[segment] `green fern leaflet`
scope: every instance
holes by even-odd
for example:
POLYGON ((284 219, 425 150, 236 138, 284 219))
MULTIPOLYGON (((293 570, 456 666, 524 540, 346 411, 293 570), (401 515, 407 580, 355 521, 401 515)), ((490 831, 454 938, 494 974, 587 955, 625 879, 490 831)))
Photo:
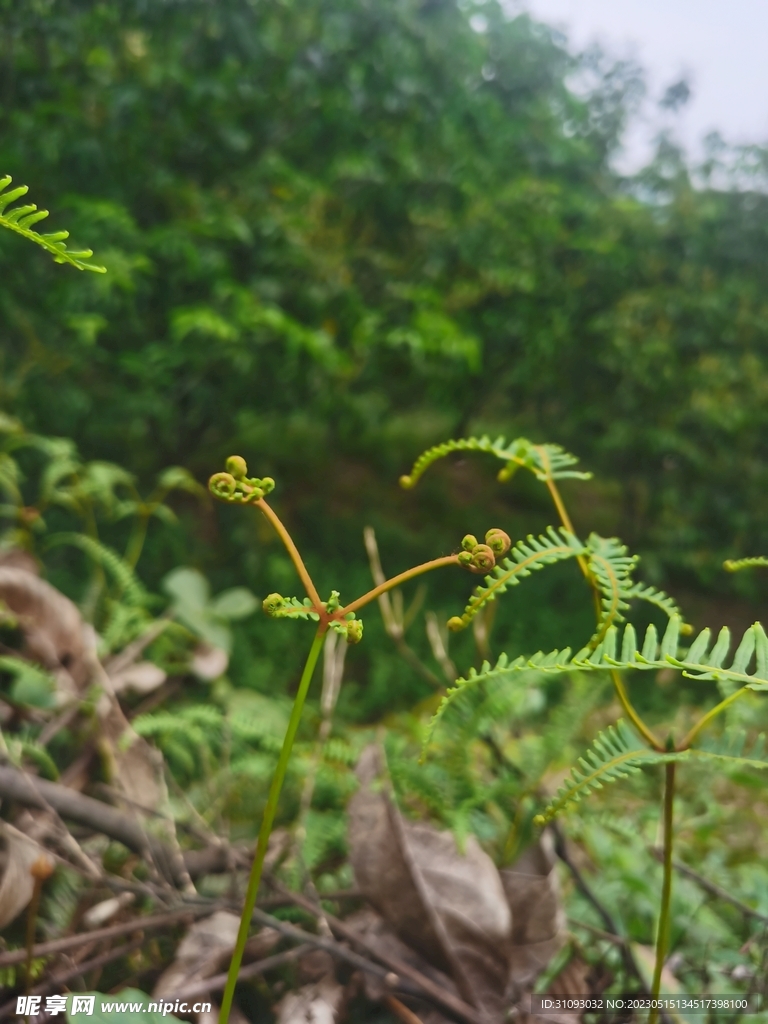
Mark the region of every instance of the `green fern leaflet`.
POLYGON ((545 825, 564 809, 604 786, 639 772, 643 766, 700 759, 718 761, 726 768, 768 768, 768 761, 765 757, 765 738, 761 734, 748 754, 744 753, 746 735, 741 731, 735 734, 727 733, 717 741, 703 748, 672 752, 655 751, 643 746, 635 735, 623 721, 599 733, 591 748, 571 770, 570 776, 560 788, 556 796, 534 820, 537 825, 545 825))
POLYGON ((616 538, 604 538, 592 533, 588 540, 590 572, 600 592, 600 612, 598 626, 592 643, 596 645, 605 635, 609 627, 624 620, 623 612, 628 610, 634 587, 631 574, 637 563, 638 556, 628 556, 626 547, 616 538))
POLYGON ((267 596, 262 603, 262 607, 265 614, 272 618, 286 618, 319 620, 319 616, 313 609, 312 603, 307 596, 302 600, 295 597, 286 598, 281 595, 274 593, 267 596))
POLYGON ((69 231, 63 231, 41 234, 34 230, 32 226, 49 216, 48 210, 39 210, 35 203, 8 208, 28 192, 28 186, 23 185, 9 190, 12 180, 10 174, 0 178, 0 226, 12 231, 37 244, 49 252, 57 263, 67 263, 80 270, 87 270, 99 273, 105 273, 107 268, 87 261, 93 256, 92 250, 73 251, 68 250, 64 240, 69 237, 69 231))
POLYGON ((599 733, 592 746, 571 770, 570 776, 559 789, 557 795, 533 821, 542 827, 568 806, 579 801, 590 793, 602 788, 604 784, 612 783, 639 772, 642 765, 659 763, 679 759, 680 755, 661 753, 642 746, 636 736, 623 721, 619 720, 616 724, 599 733))
POLYGON ((752 557, 748 557, 736 560, 727 560, 723 563, 723 567, 729 572, 737 572, 747 568, 760 567, 764 567, 768 566, 768 558, 764 556, 756 556, 752 557))
POLYGON ((400 478, 401 486, 407 489, 414 487, 422 475, 433 463, 455 451, 479 451, 493 454, 507 464, 499 473, 499 480, 508 480, 518 468, 526 468, 543 482, 569 478, 588 479, 593 474, 572 470, 579 460, 558 445, 552 444, 535 445, 526 438, 518 438, 508 443, 502 435, 493 441, 487 436, 452 440, 430 448, 419 456, 410 473, 400 478))
POLYGON ((78 547, 112 576, 127 604, 134 606, 146 605, 147 595, 141 583, 132 568, 116 551, 94 538, 79 533, 59 533, 50 537, 46 545, 48 549, 61 545, 67 545, 78 547))
POLYGON ((644 637, 642 647, 638 647, 636 630, 632 624, 627 624, 621 637, 616 626, 609 627, 603 640, 592 650, 588 645, 572 656, 571 648, 518 657, 512 661, 503 653, 494 665, 486 661, 478 672, 472 668, 467 677, 458 679, 455 685, 447 691, 428 727, 424 748, 429 744, 439 722, 449 707, 467 687, 513 678, 515 674, 533 669, 546 673, 559 673, 576 671, 655 670, 672 667, 682 671, 686 677, 701 680, 728 681, 755 691, 768 691, 768 637, 760 623, 756 623, 745 631, 729 665, 725 664, 731 648, 731 634, 727 627, 722 628, 715 643, 711 647, 711 632, 706 628, 696 637, 687 651, 679 652, 680 635, 684 624, 678 615, 672 615, 660 642, 655 625, 649 625, 644 637), (748 670, 754 656, 754 671, 748 670))
MULTIPOLYGON (((661 610, 670 618, 677 616, 683 622, 683 613, 675 600, 663 591, 651 586, 645 586, 641 584, 636 584, 627 595, 631 599, 642 600, 653 605, 661 610)), ((681 627, 681 633, 691 633, 693 628, 684 623, 681 627)))

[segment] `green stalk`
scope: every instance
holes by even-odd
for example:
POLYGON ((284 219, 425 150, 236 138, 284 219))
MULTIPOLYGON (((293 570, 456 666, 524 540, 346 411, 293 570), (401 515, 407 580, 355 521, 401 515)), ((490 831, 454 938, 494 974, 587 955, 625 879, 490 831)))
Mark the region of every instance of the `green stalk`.
POLYGON ((238 935, 229 969, 219 1017, 219 1024, 227 1024, 243 955, 248 936, 252 914, 255 906, 265 857, 280 794, 289 763, 293 745, 313 672, 323 645, 324 631, 319 628, 309 652, 293 705, 288 726, 275 772, 271 784, 267 802, 259 833, 255 855, 250 874, 238 935))
MULTIPOLYGON (((656 945, 656 956, 651 995, 654 1000, 658 999, 660 992, 662 971, 666 957, 669 937, 669 926, 673 860, 673 818, 676 764, 672 762, 665 766, 664 816, 663 823, 664 832, 663 843, 663 879, 661 903, 656 945)), ((649 1016, 649 1024, 656 1024, 659 1009, 651 1008, 649 1016)))
POLYGON ((124 558, 131 568, 135 569, 144 546, 148 530, 149 520, 149 515, 141 511, 138 516, 130 535, 124 558))

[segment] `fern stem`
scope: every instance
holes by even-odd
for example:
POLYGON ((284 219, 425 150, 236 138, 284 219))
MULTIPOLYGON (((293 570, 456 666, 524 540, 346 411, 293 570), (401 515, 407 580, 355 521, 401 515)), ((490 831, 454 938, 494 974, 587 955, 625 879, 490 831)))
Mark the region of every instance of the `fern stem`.
MULTIPOLYGON (((661 977, 668 947, 670 910, 673 863, 673 820, 676 764, 672 762, 665 766, 664 816, 663 823, 664 834, 663 841, 663 878, 661 904, 656 944, 656 956, 651 995, 654 1000, 658 999, 661 987, 661 977)), ((649 1024, 656 1024, 658 1017, 658 1010, 652 1006, 649 1015, 649 1024)))
MULTIPOLYGON (((564 529, 573 536, 577 536, 571 520, 556 484, 552 478, 546 478, 546 484, 564 529)), ((591 585, 597 621, 600 622, 601 610, 601 603, 599 589, 596 585, 587 560, 583 555, 577 555, 577 562, 585 579, 591 585)), ((548 463, 545 452, 541 452, 541 457, 548 463)))
POLYGON ((315 607, 315 611, 321 613, 325 611, 325 606, 319 595, 296 546, 287 530, 273 510, 262 497, 254 503, 263 513, 280 537, 295 567, 308 596, 315 607))
MULTIPOLYGON (((556 484, 553 480, 548 478, 546 484, 551 496, 557 512, 561 520, 563 527, 570 533, 576 536, 573 525, 565 506, 556 484)), ((583 570, 587 576, 589 571, 586 566, 586 562, 583 563, 583 570)))
POLYGON ((259 889, 269 838, 272 830, 278 802, 290 759, 293 745, 314 669, 324 642, 325 627, 321 626, 317 631, 308 655, 294 702, 279 758, 272 780, 258 838, 257 845, 248 883, 237 939, 230 964, 219 1017, 219 1024, 227 1024, 233 1000, 235 989, 259 889))
POLYGON ((366 605, 388 591, 417 576, 440 567, 459 564, 457 555, 451 555, 437 558, 414 567, 386 581, 344 607, 339 612, 337 617, 341 617, 366 605))
POLYGON ((149 515, 145 513, 140 513, 131 533, 129 539, 127 547, 124 555, 124 559, 131 569, 135 569, 141 555, 147 535, 149 522, 149 515))
POLYGON ((737 690, 732 694, 714 707, 695 724, 679 744, 677 749, 682 751, 688 749, 692 744, 699 732, 705 728, 721 713, 729 706, 743 695, 750 692, 746 686, 737 690))
POLYGON ((637 730, 653 749, 660 751, 665 749, 642 720, 630 702, 625 686, 619 672, 615 669, 610 671, 616 693, 621 704, 625 712, 637 730))

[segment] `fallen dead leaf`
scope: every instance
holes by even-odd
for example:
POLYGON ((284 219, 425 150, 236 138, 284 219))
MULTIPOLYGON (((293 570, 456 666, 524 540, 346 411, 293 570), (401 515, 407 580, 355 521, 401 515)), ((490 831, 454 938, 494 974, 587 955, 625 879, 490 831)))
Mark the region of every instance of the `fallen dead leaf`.
POLYGON ((376 779, 381 777, 381 756, 376 746, 363 751, 357 770, 362 785, 349 804, 350 858, 359 888, 400 937, 437 967, 451 975, 464 999, 495 1018, 502 1016, 509 974, 512 917, 499 873, 492 861, 471 835, 467 840, 463 851, 459 851, 453 833, 439 831, 427 823, 413 823, 404 819, 376 779))
MULTIPOLYGON (((373 948, 382 955, 398 959, 415 968, 450 994, 458 996, 458 991, 452 979, 433 965, 398 937, 384 919, 372 909, 364 908, 345 918, 345 922, 373 948)), ((391 991, 380 977, 366 973, 360 973, 359 978, 363 990, 367 998, 374 1002, 381 1001, 391 991)), ((435 1009, 440 1024, 448 1019, 435 1009)), ((432 1024, 438 1024, 436 1019, 432 1024)))
POLYGON ((35 882, 34 870, 42 877, 49 875, 54 868, 54 861, 42 846, 7 823, 0 821, 0 839, 3 849, 0 861, 2 868, 2 878, 0 882, 0 930, 10 923, 29 903, 33 894, 35 882))
POLYGON ((513 920, 508 997, 513 1003, 532 989, 533 984, 563 944, 565 937, 565 918, 550 840, 546 833, 540 842, 529 847, 518 859, 513 866, 500 872, 502 882, 513 920))
POLYGON ((177 948, 175 959, 159 978, 153 989, 153 997, 158 998, 175 993, 191 981, 203 979, 217 973, 223 961, 229 957, 234 947, 239 926, 239 919, 235 914, 224 911, 218 911, 209 917, 195 922, 189 929, 177 948))
POLYGON ((73 697, 89 682, 90 674, 80 612, 71 600, 28 569, 7 563, 0 565, 0 600, 14 615, 24 636, 24 654, 50 671, 56 678, 61 692, 67 697, 73 697))
POLYGON ((344 988, 336 982, 332 975, 326 975, 322 980, 302 987, 296 991, 288 993, 275 1007, 276 1017, 276 1024, 335 1024, 343 1001, 344 988))
MULTIPOLYGON (((233 951, 239 926, 239 916, 225 911, 218 911, 209 917, 199 920, 192 925, 177 948, 175 959, 159 978, 153 991, 153 996, 157 998, 176 993, 191 982, 209 977, 217 973, 225 967, 233 951)), ((245 954, 246 961, 263 958, 279 943, 280 934, 270 928, 263 928, 247 942, 245 954)))

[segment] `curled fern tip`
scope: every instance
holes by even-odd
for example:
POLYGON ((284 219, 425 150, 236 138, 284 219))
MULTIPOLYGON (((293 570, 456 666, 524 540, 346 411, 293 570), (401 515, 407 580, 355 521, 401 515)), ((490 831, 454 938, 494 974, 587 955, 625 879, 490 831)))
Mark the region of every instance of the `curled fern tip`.
POLYGON ((485 542, 492 550, 496 558, 501 557, 507 553, 511 546, 511 539, 506 532, 495 527, 487 532, 485 538, 485 542))
POLYGON ((233 455, 228 458, 226 462, 226 471, 233 476, 237 480, 247 478, 247 463, 241 456, 233 455))
POLYGON ((346 626, 346 635, 347 643, 351 645, 357 644, 362 640, 363 634, 363 621, 355 619, 348 622, 346 626))
POLYGON ((211 476, 209 480, 209 490, 214 496, 223 500, 227 500, 234 495, 236 488, 236 481, 232 474, 225 472, 220 472, 211 476))
POLYGON ((228 458, 226 464, 226 471, 214 474, 209 481, 209 490, 212 495, 220 500, 235 503, 245 503, 259 500, 274 490, 275 482, 271 477, 257 478, 248 478, 247 473, 247 464, 244 458, 235 455, 228 458))

